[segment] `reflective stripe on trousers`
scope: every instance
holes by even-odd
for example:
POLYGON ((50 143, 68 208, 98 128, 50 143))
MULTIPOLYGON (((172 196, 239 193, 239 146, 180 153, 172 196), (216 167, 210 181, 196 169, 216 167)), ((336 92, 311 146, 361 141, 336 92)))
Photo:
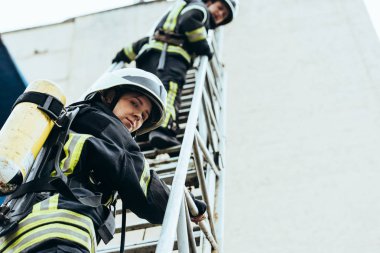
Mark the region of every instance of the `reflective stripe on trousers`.
POLYGON ((178 84, 175 82, 170 81, 169 84, 169 89, 167 95, 166 107, 165 109, 166 113, 165 118, 162 124, 162 127, 167 127, 171 118, 174 122, 176 119, 175 101, 178 93, 178 84))
POLYGON ((0 239, 0 252, 11 253, 9 252, 16 253, 21 252, 37 245, 47 240, 58 238, 72 242, 81 246, 89 251, 89 252, 94 253, 96 248, 95 239, 95 234, 92 220, 86 216, 64 209, 57 209, 58 201, 58 194, 57 194, 34 205, 32 213, 31 213, 19 223, 17 230, 5 236, 0 239))

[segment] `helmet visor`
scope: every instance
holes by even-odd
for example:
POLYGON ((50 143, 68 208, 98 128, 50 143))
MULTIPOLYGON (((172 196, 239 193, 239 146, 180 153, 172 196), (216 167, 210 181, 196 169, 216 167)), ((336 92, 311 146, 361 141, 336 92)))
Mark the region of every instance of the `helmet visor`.
POLYGON ((157 83, 150 79, 145 77, 139 76, 132 76, 128 75, 121 77, 128 81, 139 84, 144 84, 144 89, 146 90, 150 90, 149 95, 159 96, 157 97, 158 99, 164 100, 166 96, 166 91, 164 87, 160 85, 159 87, 157 84, 157 83))

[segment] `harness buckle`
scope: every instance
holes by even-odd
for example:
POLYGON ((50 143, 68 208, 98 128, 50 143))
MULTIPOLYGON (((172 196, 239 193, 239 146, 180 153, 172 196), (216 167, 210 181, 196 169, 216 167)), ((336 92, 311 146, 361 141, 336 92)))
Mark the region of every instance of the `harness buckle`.
POLYGON ((6 215, 7 215, 7 214, 10 210, 10 208, 8 206, 4 205, 0 207, 0 224, 4 226, 5 225, 9 224, 10 220, 6 215))
POLYGON ((162 29, 157 29, 159 30, 156 30, 153 36, 154 39, 161 42, 167 43, 170 45, 172 45, 182 47, 185 41, 183 35, 173 32, 166 31, 162 29))

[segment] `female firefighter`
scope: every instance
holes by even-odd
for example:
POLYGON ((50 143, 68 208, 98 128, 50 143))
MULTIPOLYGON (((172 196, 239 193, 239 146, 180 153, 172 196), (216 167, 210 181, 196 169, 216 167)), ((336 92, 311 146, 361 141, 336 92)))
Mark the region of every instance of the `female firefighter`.
MULTIPOLYGON (((95 252, 97 242, 101 239, 107 243, 111 239, 114 232, 114 219, 109 207, 114 200, 114 196, 117 191, 126 207, 142 218, 146 219, 152 223, 162 223, 168 199, 169 192, 168 188, 150 168, 133 137, 159 127, 164 117, 164 108, 166 96, 166 92, 161 82, 155 75, 139 69, 128 68, 107 73, 102 76, 85 95, 84 100, 71 106, 79 107, 79 111, 72 122, 69 133, 64 146, 59 166, 68 179, 67 185, 79 201, 57 192, 39 193, 30 206, 28 214, 18 224, 17 228, 0 238, 0 252, 95 252)), ((205 203, 196 201, 201 216, 205 211, 205 203)))

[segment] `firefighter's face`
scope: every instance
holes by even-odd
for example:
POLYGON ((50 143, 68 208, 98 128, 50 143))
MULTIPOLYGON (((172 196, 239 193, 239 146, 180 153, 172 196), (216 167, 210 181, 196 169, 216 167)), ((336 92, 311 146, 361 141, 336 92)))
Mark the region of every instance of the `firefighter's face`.
POLYGON ((121 96, 119 100, 115 106, 113 112, 122 122, 127 128, 131 132, 138 130, 147 119, 148 119, 152 109, 152 104, 150 100, 145 96, 138 93, 132 92, 128 92, 121 96))
POLYGON ((229 15, 229 11, 227 7, 220 1, 216 1, 213 3, 212 4, 210 0, 208 3, 208 9, 213 17, 215 21, 216 25, 218 25, 224 21, 228 16, 229 15))

